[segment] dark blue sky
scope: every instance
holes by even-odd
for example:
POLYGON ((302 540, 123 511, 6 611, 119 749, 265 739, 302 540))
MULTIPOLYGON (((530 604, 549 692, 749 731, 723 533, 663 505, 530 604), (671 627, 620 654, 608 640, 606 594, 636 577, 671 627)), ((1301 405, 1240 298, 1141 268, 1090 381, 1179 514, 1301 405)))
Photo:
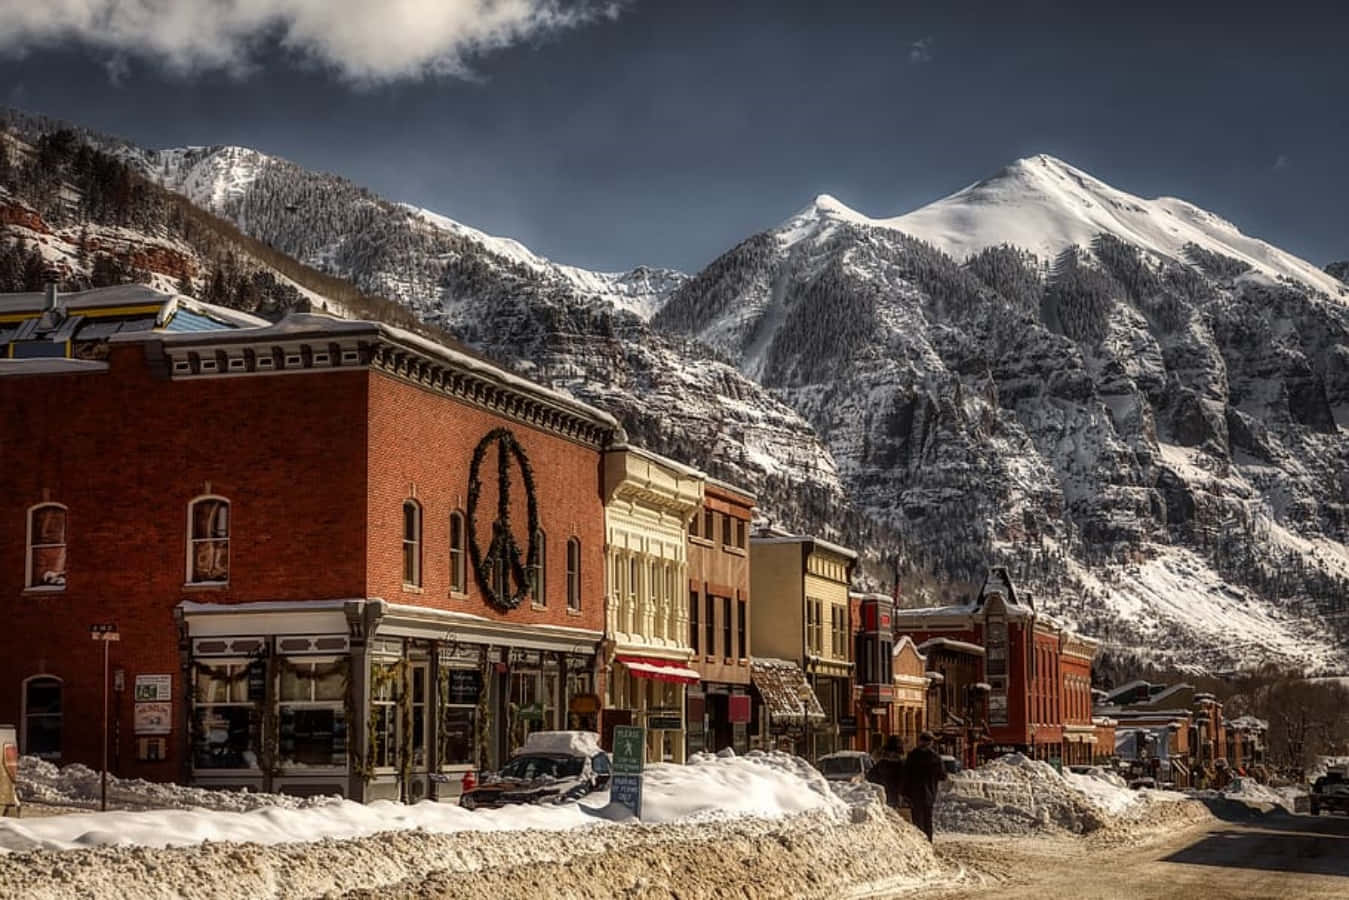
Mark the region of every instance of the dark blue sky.
POLYGON ((348 177, 391 198, 417 203, 488 231, 513 236, 552 259, 617 270, 642 262, 696 269, 744 237, 783 219, 824 191, 871 215, 895 215, 949 193, 1023 155, 1054 154, 1127 191, 1182 196, 1319 265, 1349 256, 1349 17, 1324 3, 1233 4, 1120 4, 1109 12, 1092 12, 1090 3, 911 4, 639 2, 617 17, 488 54, 473 61, 476 79, 421 78, 360 87, 274 49, 248 74, 170 72, 151 58, 120 58, 68 41, 0 60, 0 99, 26 110, 64 118, 151 146, 239 143, 348 177))

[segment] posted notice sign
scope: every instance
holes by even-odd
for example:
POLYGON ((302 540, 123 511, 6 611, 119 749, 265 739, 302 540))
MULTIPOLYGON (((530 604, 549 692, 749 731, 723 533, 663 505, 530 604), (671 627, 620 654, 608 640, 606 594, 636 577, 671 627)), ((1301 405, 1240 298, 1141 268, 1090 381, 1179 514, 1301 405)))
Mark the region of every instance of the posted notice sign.
POLYGON ((611 793, 611 803, 629 808, 640 820, 641 814, 641 785, 645 754, 645 728, 633 726, 616 726, 613 733, 612 774, 610 783, 611 793))

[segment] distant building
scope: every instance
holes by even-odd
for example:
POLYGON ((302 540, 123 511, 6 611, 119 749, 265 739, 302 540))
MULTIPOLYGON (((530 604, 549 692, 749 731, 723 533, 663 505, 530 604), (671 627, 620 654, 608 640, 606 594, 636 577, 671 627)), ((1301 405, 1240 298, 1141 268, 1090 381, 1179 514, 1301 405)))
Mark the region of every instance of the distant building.
POLYGON ((906 750, 915 747, 919 733, 928 728, 928 701, 929 693, 928 660, 917 648, 908 636, 902 636, 894 643, 892 669, 893 691, 892 733, 900 737, 906 750))
POLYGON ((857 557, 855 552, 822 539, 763 529, 751 538, 751 589, 757 612, 752 642, 754 657, 771 658, 801 667, 823 712, 823 720, 794 737, 797 752, 812 759, 850 746, 858 729, 852 701, 852 634, 849 609, 849 587, 857 557))
POLYGON ((929 669, 933 666, 934 653, 928 642, 940 638, 983 650, 982 676, 969 688, 984 694, 977 705, 972 698, 943 694, 943 707, 986 708, 986 739, 980 738, 979 754, 988 755, 1015 751, 1062 764, 1066 758, 1090 754, 1088 750, 1068 747, 1077 743, 1089 748, 1095 734, 1090 711, 1090 665, 1099 645, 1096 641, 1074 633, 1037 609, 1029 597, 1019 594, 1005 570, 998 567, 989 575, 977 597, 971 603, 935 608, 895 610, 896 635, 908 635, 929 658, 929 669))

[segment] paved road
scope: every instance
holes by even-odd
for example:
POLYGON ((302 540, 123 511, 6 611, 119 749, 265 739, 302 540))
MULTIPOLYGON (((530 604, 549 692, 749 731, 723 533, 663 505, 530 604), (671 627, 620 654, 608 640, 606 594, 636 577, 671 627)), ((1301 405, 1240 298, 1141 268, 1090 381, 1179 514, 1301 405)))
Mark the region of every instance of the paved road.
POLYGON ((961 898, 1033 898, 1037 900, 1087 900, 1091 898, 1233 900, 1312 900, 1349 898, 1349 818, 1278 814, 1260 817, 1223 809, 1224 821, 1191 827, 1141 848, 1095 847, 1091 841, 951 841, 943 852, 952 860, 989 874, 997 883, 939 894, 946 900, 961 898))

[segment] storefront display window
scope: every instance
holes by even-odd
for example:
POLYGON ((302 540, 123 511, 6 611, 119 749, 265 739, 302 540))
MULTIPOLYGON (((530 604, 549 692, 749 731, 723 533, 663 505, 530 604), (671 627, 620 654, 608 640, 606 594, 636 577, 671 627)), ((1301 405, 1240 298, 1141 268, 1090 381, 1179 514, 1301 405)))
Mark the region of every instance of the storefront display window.
POLYGON ((442 766, 476 765, 477 712, 482 690, 482 673, 477 667, 460 666, 440 669, 440 692, 441 714, 439 761, 442 766))
POLYGON ((284 660, 281 667, 279 702, 279 725, 278 748, 280 764, 289 769, 312 767, 345 767, 347 760, 347 727, 345 706, 349 663, 344 659, 330 661, 284 660))
POLYGON ((257 689, 264 664, 260 661, 241 661, 197 663, 194 672, 194 766, 198 769, 259 769, 262 692, 257 689))
POLYGON ((554 729, 557 715, 558 679, 556 671, 526 671, 511 672, 510 707, 512 725, 510 737, 512 751, 522 746, 527 736, 536 731, 554 729))
POLYGON ((371 694, 372 741, 371 752, 371 762, 375 768, 394 768, 397 763, 397 748, 398 699, 402 689, 401 667, 395 663, 372 665, 371 694))

